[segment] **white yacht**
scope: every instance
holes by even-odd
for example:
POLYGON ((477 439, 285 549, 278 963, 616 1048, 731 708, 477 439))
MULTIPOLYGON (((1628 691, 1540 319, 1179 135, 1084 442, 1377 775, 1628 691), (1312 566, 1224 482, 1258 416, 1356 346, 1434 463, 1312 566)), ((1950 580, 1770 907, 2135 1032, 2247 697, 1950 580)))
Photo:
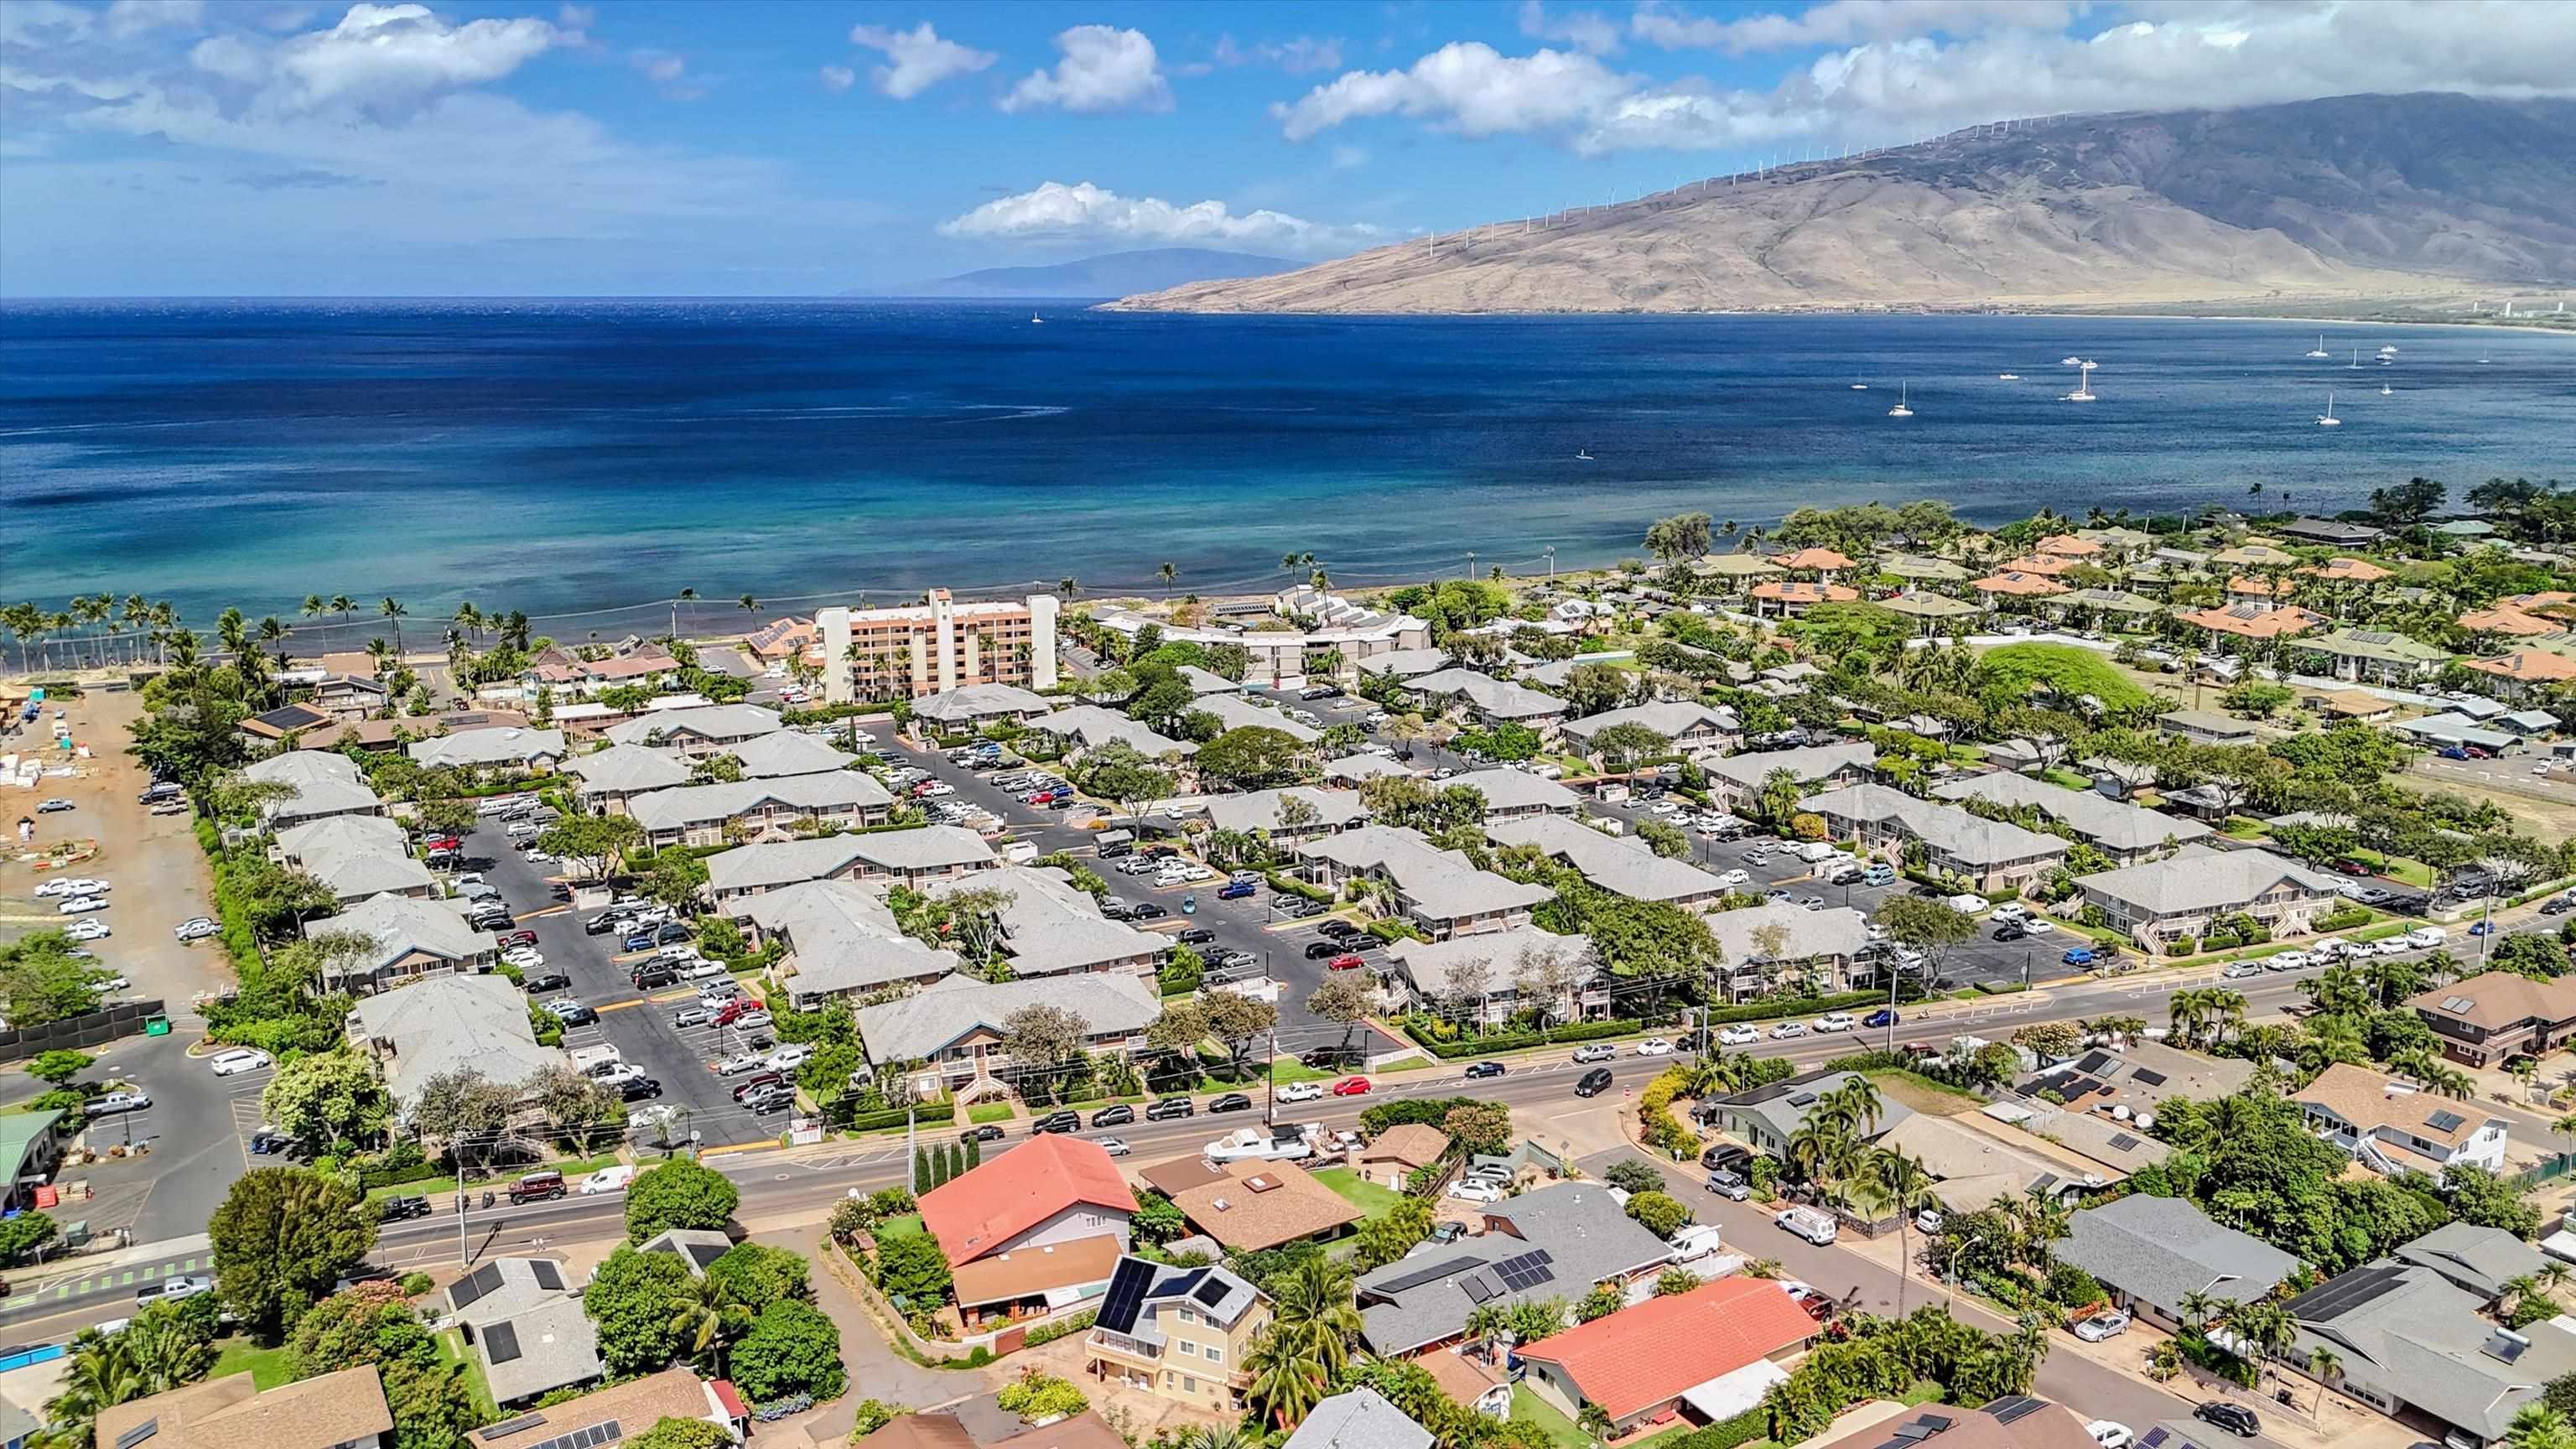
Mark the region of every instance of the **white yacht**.
POLYGON ((2064 396, 2063 400, 2081 403, 2089 403, 2097 400, 2097 394, 2091 391, 2089 384, 2090 373, 2095 369, 2094 364, 2088 362, 2083 365, 2079 375, 2079 385, 2075 391, 2064 396))
POLYGON ((2012 381, 2022 380, 2018 374, 2010 372, 2006 372, 1998 375, 1999 380, 2012 381))
POLYGON ((1856 380, 1851 386, 1851 390, 1868 390, 1868 386, 1865 382, 1856 380))
POLYGON ((2333 416, 2332 410, 2334 395, 2330 390, 2329 399, 2325 413, 2316 420, 2317 425, 2325 427, 2335 427, 2341 425, 2341 421, 2333 416))
POLYGON ((1889 410, 1888 417, 1906 418, 1915 415, 1908 405, 1908 399, 1911 383, 1901 384, 1899 404, 1889 410))
POLYGON ((2317 347, 2306 354, 2309 359, 2327 359, 2330 355, 2323 347, 2323 335, 2319 334, 2317 347))
POLYGON ((1595 461, 1592 455, 1590 455, 1587 448, 1579 448, 1575 458, 1576 461, 1595 461))
POLYGON ((2384 383, 2379 391, 2381 396, 2392 396, 2392 390, 2386 383, 2384 383))
POLYGON ((2080 366, 2084 360, 2077 356, 2071 355, 2061 359, 2061 365, 2080 366))
POLYGON ((1043 325, 1044 321, 1043 317, 1039 315, 1033 314, 1031 321, 1031 325, 1043 325))

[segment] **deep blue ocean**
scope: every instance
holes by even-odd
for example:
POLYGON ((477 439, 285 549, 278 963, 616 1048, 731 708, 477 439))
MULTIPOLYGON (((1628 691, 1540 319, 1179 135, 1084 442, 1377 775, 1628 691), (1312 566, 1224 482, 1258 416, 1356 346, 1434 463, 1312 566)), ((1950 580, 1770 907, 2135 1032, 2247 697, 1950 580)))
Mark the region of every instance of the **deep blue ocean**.
POLYGON ((2465 488, 2493 474, 2576 479, 2576 345, 2561 337, 2424 327, 2330 327, 2320 362, 2315 325, 2245 321, 2061 318, 1678 317, 1375 319, 1144 316, 1031 305, 829 301, 21 302, 0 307, 0 596, 56 606, 76 592, 169 597, 199 624, 226 605, 289 616, 306 593, 400 598, 426 620, 462 601, 527 611, 554 633, 668 617, 654 602, 693 586, 712 626, 743 592, 784 609, 864 593, 881 603, 934 584, 979 591, 1076 575, 1087 592, 1148 588, 1166 560, 1188 590, 1251 589, 1280 581, 1279 555, 1312 552, 1350 584, 1501 565, 1523 572, 1632 556, 1650 519, 1690 508, 1751 525, 1804 505, 1941 496, 1980 521, 2093 506, 2166 511, 2263 492, 2327 511, 2417 473, 2465 488), (2071 354, 2097 360, 2095 404, 2068 404, 2071 354), (2314 426, 2332 388, 2341 428, 2314 426), (1915 417, 1886 417, 1904 383, 1915 417))

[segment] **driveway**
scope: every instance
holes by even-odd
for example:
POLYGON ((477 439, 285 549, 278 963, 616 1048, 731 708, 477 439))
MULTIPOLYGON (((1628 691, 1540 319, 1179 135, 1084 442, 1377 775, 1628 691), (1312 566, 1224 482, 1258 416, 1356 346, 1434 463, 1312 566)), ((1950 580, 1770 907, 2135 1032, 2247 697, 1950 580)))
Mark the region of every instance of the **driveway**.
MULTIPOLYGON (((926 1409, 983 1393, 1001 1380, 994 1370, 928 1369, 895 1351, 848 1286, 838 1278, 832 1258, 838 1253, 815 1228, 753 1234, 750 1241, 803 1254, 814 1260, 811 1276, 817 1305, 840 1330, 842 1361, 849 1375, 849 1391, 803 1424, 816 1443, 837 1443, 852 1430, 857 1403, 871 1397, 903 1409, 926 1409)), ((836 1271, 856 1271, 844 1261, 836 1271)))

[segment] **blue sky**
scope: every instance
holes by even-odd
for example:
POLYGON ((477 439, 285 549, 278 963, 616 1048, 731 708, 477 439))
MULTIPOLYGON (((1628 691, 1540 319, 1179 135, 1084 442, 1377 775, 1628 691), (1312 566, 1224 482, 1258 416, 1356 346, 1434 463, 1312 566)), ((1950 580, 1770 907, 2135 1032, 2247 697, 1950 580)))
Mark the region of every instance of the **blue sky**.
POLYGON ((1801 7, 1688 0, 933 4, 662 0, 425 5, 278 0, 0 0, 0 295, 816 294, 1145 246, 1200 245, 1313 259, 1485 221, 1638 193, 1804 151, 1902 142, 1970 123, 2055 111, 2241 104, 2363 91, 2459 89, 2499 96, 2576 89, 2576 29, 2561 6, 2517 0, 2140 0, 1833 0, 1801 7))

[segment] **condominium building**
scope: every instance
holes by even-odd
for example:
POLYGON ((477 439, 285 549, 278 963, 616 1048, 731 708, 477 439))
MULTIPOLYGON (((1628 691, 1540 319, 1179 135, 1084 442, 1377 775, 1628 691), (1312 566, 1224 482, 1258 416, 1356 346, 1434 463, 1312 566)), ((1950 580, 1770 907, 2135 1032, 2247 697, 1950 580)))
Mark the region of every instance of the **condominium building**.
POLYGON ((826 608, 816 615, 827 700, 836 703, 885 698, 919 698, 977 684, 1009 684, 1044 690, 1056 684, 1057 598, 1038 594, 1019 601, 956 602, 946 589, 932 589, 921 604, 879 609, 826 608))

